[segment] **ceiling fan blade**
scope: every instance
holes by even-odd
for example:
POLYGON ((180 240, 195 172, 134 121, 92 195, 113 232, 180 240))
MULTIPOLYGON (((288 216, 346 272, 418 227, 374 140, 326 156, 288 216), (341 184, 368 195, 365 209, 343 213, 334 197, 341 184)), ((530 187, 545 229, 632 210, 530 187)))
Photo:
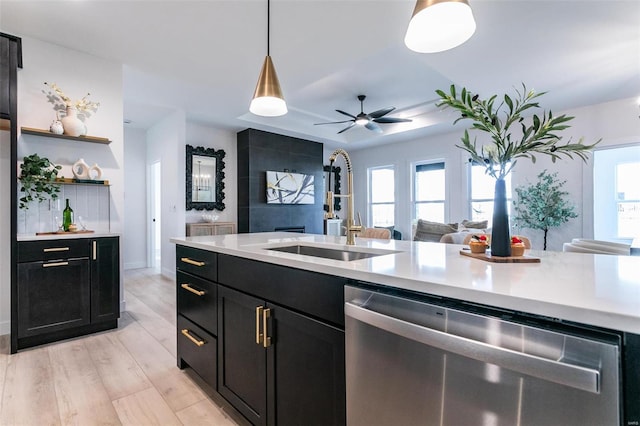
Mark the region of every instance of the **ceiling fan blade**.
POLYGON ((395 110, 395 107, 390 107, 382 109, 381 109, 368 114, 371 118, 378 118, 383 116, 391 112, 391 111, 395 110))
POLYGON ((354 126, 355 126, 355 121, 353 121, 350 125, 338 132, 338 134, 340 134, 348 130, 354 126))
POLYGON ((365 125, 366 128, 377 133, 383 133, 383 132, 379 125, 372 121, 371 121, 366 124, 365 125))
POLYGON ((336 109, 337 112, 350 117, 354 119, 355 121, 356 117, 355 116, 341 110, 336 109))
POLYGON ((334 124, 338 124, 350 122, 354 121, 352 120, 346 120, 344 121, 328 122, 318 123, 314 123, 314 125, 319 125, 334 124))
POLYGON ((412 119, 399 118, 387 117, 380 117, 382 118, 377 118, 373 120, 377 123, 383 123, 381 124, 391 123, 412 122, 412 119))

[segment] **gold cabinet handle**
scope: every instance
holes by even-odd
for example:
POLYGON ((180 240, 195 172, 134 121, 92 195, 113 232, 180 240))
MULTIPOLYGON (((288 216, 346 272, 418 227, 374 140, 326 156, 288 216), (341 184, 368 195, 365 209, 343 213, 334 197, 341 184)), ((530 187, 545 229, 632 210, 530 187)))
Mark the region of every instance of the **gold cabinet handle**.
POLYGON ((65 261, 63 262, 45 263, 41 266, 43 266, 43 268, 54 267, 63 266, 67 266, 69 263, 65 261))
POLYGON ((200 347, 207 343, 202 339, 193 337, 188 329, 183 329, 182 328, 181 333, 197 346, 200 347))
POLYGON ((186 257, 182 257, 184 258, 181 258, 181 261, 185 263, 200 267, 205 266, 205 262, 197 261, 191 259, 186 257))
POLYGON ((267 323, 269 316, 270 318, 270 314, 271 308, 267 308, 263 310, 263 327, 264 333, 263 346, 264 348, 268 348, 272 343, 272 339, 268 334, 268 330, 267 323))
POLYGON ((68 247, 55 247, 53 248, 44 248, 43 251, 44 253, 53 252, 57 252, 68 251, 71 249, 68 247))
POLYGON ((205 291, 198 290, 192 287, 187 283, 183 283, 180 287, 198 296, 202 296, 206 294, 205 291))
POLYGON ((94 240, 92 243, 92 259, 95 260, 97 259, 97 241, 94 240))
POLYGON ((263 336, 261 328, 261 319, 263 311, 263 307, 261 306, 257 306, 256 309, 256 344, 260 345, 261 344, 263 343, 263 336))

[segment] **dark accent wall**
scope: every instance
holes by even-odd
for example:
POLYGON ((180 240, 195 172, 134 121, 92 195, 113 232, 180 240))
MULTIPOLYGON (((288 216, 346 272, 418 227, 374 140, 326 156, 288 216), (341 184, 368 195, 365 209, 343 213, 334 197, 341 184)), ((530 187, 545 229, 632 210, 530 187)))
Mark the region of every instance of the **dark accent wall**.
POLYGON ((323 144, 306 140, 253 129, 247 129, 237 134, 238 212, 238 233, 259 232, 271 232, 277 227, 293 227, 304 226, 307 233, 323 234, 324 203, 323 186, 323 144), (282 171, 286 169, 291 172, 314 175, 315 204, 288 205, 266 204, 266 171, 282 171))

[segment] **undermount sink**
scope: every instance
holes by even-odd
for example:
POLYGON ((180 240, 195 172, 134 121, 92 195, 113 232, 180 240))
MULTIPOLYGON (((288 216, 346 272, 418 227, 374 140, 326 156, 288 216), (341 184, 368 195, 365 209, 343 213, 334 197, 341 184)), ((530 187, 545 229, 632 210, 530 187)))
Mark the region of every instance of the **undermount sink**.
POLYGON ((334 249, 321 247, 302 245, 293 245, 287 246, 268 248, 268 250, 318 257, 328 259, 343 261, 351 261, 369 258, 389 254, 397 253, 397 251, 389 250, 381 250, 373 252, 369 252, 350 250, 334 249))

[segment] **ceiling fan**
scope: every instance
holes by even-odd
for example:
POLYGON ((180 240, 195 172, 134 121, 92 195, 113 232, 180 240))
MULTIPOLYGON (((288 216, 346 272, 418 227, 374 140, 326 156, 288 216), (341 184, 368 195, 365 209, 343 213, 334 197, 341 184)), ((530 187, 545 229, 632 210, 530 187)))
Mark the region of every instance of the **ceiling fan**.
POLYGON ((383 117, 396 109, 394 107, 390 107, 378 110, 367 114, 363 112, 363 103, 366 98, 366 95, 358 95, 357 98, 361 104, 361 112, 355 116, 338 109, 335 110, 339 113, 352 118, 349 120, 321 123, 315 123, 315 125, 337 124, 344 123, 350 123, 348 126, 338 132, 338 134, 342 133, 350 129, 356 125, 360 125, 370 130, 378 133, 382 133, 382 130, 379 124, 384 124, 406 122, 411 122, 411 119, 386 117, 383 117))

